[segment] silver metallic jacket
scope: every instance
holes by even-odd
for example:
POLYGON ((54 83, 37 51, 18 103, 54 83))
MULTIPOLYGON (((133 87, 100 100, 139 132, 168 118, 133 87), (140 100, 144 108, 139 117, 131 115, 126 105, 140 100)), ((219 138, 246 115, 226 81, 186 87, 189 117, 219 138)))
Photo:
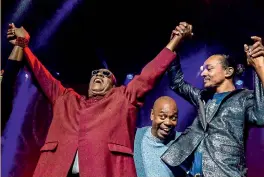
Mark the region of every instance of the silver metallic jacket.
POLYGON ((210 106, 206 108, 208 100, 212 98, 213 94, 206 90, 201 90, 196 88, 185 82, 179 61, 178 59, 173 64, 169 71, 169 76, 171 80, 171 87, 176 93, 180 95, 196 107, 198 112, 198 115, 191 126, 186 129, 182 134, 168 149, 162 156, 161 159, 167 164, 171 166, 177 166, 183 163, 197 148, 203 152, 203 172, 204 176, 227 177, 240 177, 246 175, 245 161, 244 136, 244 131, 246 124, 250 125, 264 126, 264 91, 260 81, 255 73, 255 91, 244 89, 235 90, 224 97, 220 104, 210 104, 215 106, 212 112, 210 106))

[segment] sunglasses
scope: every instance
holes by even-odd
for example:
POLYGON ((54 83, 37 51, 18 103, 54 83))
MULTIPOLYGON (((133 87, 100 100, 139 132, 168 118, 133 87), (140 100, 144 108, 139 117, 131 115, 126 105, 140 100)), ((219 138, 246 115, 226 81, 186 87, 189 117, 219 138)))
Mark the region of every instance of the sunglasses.
POLYGON ((103 74, 105 77, 109 77, 113 74, 109 71, 105 70, 93 70, 92 72, 92 76, 97 75, 99 73, 103 74))

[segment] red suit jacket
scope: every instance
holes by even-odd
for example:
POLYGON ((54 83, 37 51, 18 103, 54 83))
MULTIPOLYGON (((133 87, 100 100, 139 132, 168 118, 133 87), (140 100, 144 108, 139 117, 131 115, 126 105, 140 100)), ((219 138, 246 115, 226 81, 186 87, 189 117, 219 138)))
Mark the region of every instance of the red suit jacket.
POLYGON ((143 104, 142 100, 146 93, 152 89, 157 81, 164 73, 175 57, 175 54, 166 48, 161 51, 153 60, 144 67, 140 75, 135 76, 133 80, 126 86, 122 86, 111 89, 102 99, 98 99, 94 98, 88 99, 78 94, 73 90, 64 88, 59 81, 52 77, 52 76, 34 55, 29 48, 24 48, 25 55, 34 74, 42 89, 50 101, 53 105, 53 118, 44 146, 40 149, 41 155, 34 173, 34 177, 66 177, 75 157, 76 152, 78 149, 80 177, 135 177, 136 175, 133 157, 133 148, 138 107, 143 104))

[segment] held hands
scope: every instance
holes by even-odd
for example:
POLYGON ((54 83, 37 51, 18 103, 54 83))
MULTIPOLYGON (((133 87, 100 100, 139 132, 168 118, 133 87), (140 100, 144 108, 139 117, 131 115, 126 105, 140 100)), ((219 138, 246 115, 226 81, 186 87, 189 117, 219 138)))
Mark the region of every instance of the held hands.
POLYGON ((30 39, 30 35, 29 34, 23 27, 18 28, 17 29, 13 23, 11 24, 9 24, 9 28, 7 33, 7 37, 10 43, 14 45, 16 44, 17 37, 20 37, 25 39, 28 40, 30 39))
POLYGON ((262 39, 261 38, 256 36, 252 36, 251 38, 254 42, 255 43, 251 46, 248 46, 246 43, 244 46, 244 50, 246 53, 247 57, 247 61, 248 65, 255 67, 253 68, 263 67, 264 69, 264 47, 262 43, 262 39))
POLYGON ((172 52, 176 52, 175 51, 179 44, 184 38, 193 36, 192 29, 192 25, 189 24, 185 22, 180 22, 180 24, 173 30, 170 38, 170 42, 167 44, 166 48, 172 51, 172 52))
POLYGON ((171 40, 173 39, 175 35, 179 36, 181 38, 191 37, 193 36, 192 29, 192 25, 189 24, 185 22, 179 22, 181 23, 177 26, 176 27, 172 32, 170 39, 171 40))

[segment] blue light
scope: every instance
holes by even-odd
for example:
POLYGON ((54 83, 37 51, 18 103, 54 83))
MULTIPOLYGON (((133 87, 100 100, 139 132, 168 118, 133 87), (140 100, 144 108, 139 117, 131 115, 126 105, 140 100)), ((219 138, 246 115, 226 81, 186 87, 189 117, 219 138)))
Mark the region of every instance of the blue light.
POLYGON ((243 85, 244 82, 241 80, 237 80, 235 84, 239 86, 243 85))
POLYGON ((132 78, 133 80, 133 74, 127 74, 127 79, 131 80, 132 78))

